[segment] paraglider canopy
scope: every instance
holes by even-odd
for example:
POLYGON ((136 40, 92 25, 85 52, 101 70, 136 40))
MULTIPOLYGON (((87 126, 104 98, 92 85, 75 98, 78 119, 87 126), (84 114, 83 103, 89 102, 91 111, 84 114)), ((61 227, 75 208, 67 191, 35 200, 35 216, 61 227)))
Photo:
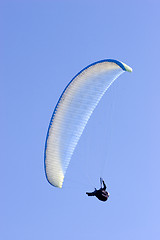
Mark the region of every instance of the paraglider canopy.
POLYGON ((115 80, 118 77, 125 71, 132 72, 131 68, 125 64, 121 62, 116 60, 109 59, 96 62, 88 66, 79 72, 70 82, 66 87, 63 92, 55 108, 50 122, 46 139, 45 150, 45 171, 47 179, 51 185, 61 188, 63 183, 64 177, 71 158, 75 148, 86 125, 93 111, 104 94, 109 87, 115 80))

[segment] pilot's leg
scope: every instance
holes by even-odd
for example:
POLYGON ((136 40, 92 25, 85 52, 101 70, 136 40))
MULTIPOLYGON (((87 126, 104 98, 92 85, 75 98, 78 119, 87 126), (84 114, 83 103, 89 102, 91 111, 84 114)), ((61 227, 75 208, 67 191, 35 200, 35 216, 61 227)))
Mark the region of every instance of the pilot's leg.
POLYGON ((90 196, 95 196, 95 192, 91 192, 91 193, 86 192, 87 195, 90 196))

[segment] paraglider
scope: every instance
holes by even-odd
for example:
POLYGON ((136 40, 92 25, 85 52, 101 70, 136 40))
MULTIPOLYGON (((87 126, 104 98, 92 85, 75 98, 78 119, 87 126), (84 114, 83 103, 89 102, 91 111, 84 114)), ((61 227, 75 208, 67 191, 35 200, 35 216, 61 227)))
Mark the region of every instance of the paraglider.
POLYGON ((65 174, 75 148, 86 125, 93 111, 104 94, 109 87, 115 80, 118 77, 125 71, 131 72, 133 70, 128 66, 122 62, 115 60, 109 59, 107 60, 102 60, 94 63, 88 66, 79 72, 69 83, 64 90, 54 110, 49 126, 46 138, 44 160, 45 158, 45 171, 47 179, 51 185, 61 188, 64 180, 65 174))
POLYGON ((90 196, 96 196, 99 200, 103 201, 107 201, 108 198, 110 194, 108 194, 110 193, 106 191, 106 185, 103 179, 101 177, 100 180, 101 186, 99 190, 96 189, 96 187, 94 192, 89 192, 91 193, 86 192, 87 195, 90 196), (102 186, 103 183, 103 188, 102 186))

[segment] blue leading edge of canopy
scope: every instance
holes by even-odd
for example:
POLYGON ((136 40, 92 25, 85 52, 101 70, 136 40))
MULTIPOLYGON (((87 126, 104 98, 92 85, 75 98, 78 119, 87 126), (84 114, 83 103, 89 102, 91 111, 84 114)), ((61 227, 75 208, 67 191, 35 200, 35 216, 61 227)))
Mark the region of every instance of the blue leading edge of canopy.
POLYGON ((49 135, 49 131, 52 124, 52 122, 54 118, 55 113, 63 95, 66 90, 75 78, 85 70, 94 65, 99 64, 97 63, 107 62, 111 62, 115 63, 122 68, 122 70, 126 71, 125 67, 124 66, 120 61, 112 59, 103 59, 105 60, 101 60, 93 63, 84 68, 79 72, 75 75, 65 88, 60 97, 56 105, 51 118, 48 129, 45 143, 44 159, 44 164, 45 174, 47 181, 53 186, 49 181, 47 177, 46 170, 46 166, 45 162, 46 156, 47 142, 49 135))
MULTIPOLYGON (((94 65, 99 64, 97 63, 107 62, 111 62, 115 63, 122 68, 122 70, 126 71, 125 67, 124 66, 120 61, 112 59, 103 59, 105 60, 101 60, 93 63, 84 68, 78 73, 77 73, 69 83, 65 89, 64 88, 64 92, 66 89, 73 80, 81 73, 85 70, 94 65)), ((63 93, 62 94, 63 96, 63 93)))

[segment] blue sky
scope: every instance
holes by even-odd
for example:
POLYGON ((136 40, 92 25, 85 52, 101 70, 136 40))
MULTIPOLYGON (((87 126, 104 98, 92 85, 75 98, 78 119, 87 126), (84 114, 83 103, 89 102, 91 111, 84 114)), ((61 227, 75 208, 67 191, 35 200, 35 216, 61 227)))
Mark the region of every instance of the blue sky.
POLYGON ((159 1, 80 1, 10 1, 0 1, 0 22, 1 34, 0 59, 1 69, 0 73, 1 83, 1 172, 0 176, 1 192, 1 202, 0 235, 2 240, 55 239, 88 239, 107 238, 111 240, 120 239, 151 239, 158 240, 160 236, 160 209, 159 205, 160 191, 159 185, 160 179, 159 143, 160 121, 159 104, 160 100, 159 61, 159 48, 160 36, 159 25, 160 21, 159 10, 160 6, 159 1), (87 126, 75 151, 66 175, 63 189, 54 188, 47 182, 44 172, 44 147, 47 130, 52 113, 59 97, 68 82, 83 68, 93 62, 109 58, 116 59, 124 62, 133 68, 133 73, 124 73, 111 87, 103 98, 89 121, 87 126), (109 200, 105 203, 99 201, 95 198, 86 197, 85 191, 92 191, 93 187, 98 187, 100 174, 102 174, 108 186, 108 190, 111 194, 109 200))

